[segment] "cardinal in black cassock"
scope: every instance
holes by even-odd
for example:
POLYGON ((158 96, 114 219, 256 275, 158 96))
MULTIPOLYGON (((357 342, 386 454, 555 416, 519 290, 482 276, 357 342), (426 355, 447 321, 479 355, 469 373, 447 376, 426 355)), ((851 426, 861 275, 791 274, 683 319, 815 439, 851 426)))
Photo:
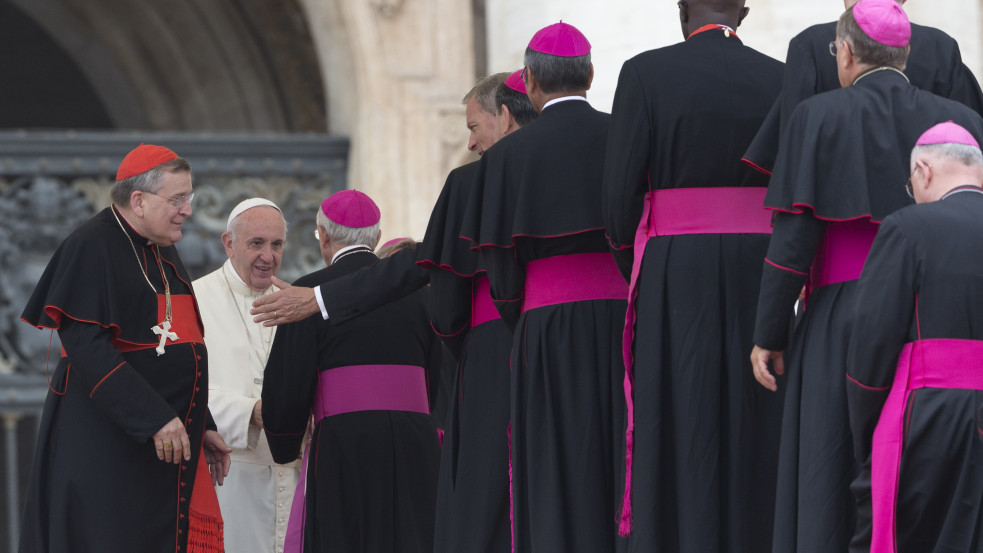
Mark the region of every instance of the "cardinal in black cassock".
POLYGON ((627 379, 631 432, 630 494, 625 495, 621 533, 631 531, 630 552, 761 552, 770 549, 771 533, 754 529, 772 527, 781 399, 757 386, 747 365, 761 270, 771 228, 769 213, 762 205, 768 178, 739 161, 780 90, 782 64, 744 45, 734 30, 748 12, 741 1, 728 2, 726 13, 706 13, 722 3, 691 1, 679 7, 686 42, 640 54, 624 63, 615 96, 607 149, 604 198, 605 223, 623 274, 633 283, 625 348, 631 379, 627 379))
POLYGON ((906 207, 883 219, 856 290, 856 304, 848 360, 847 391, 857 459, 872 463, 874 518, 872 553, 918 553, 930 551, 983 552, 983 471, 983 443, 979 416, 983 403, 983 239, 983 158, 976 139, 954 123, 942 123, 925 132, 912 153, 914 195, 921 205, 906 207))
POLYGON ((222 522, 206 459, 221 480, 228 468, 228 449, 216 432, 207 407, 208 373, 202 325, 188 275, 173 244, 181 239, 181 224, 191 213, 191 167, 170 149, 143 144, 123 158, 113 191, 114 203, 80 226, 56 250, 21 317, 33 326, 57 330, 63 347, 61 360, 49 378, 50 390, 43 411, 19 544, 22 552, 116 551, 171 552, 222 551, 222 522))
POLYGON ((609 117, 593 109, 584 99, 593 74, 588 40, 571 25, 559 23, 538 31, 526 51, 524 78, 531 102, 542 113, 536 122, 501 139, 481 159, 462 233, 480 252, 490 283, 492 298, 506 324, 515 331, 512 350, 511 465, 513 539, 515 552, 611 552, 616 544, 615 506, 621 491, 614 476, 621 461, 624 408, 620 338, 625 313, 627 288, 608 249, 600 207, 603 160, 609 117))
MULTIPOLYGON (((273 457, 280 463, 296 458, 311 414, 316 422, 305 460, 306 498, 301 483, 292 509, 285 552, 432 553, 439 446, 437 431, 430 415, 426 372, 439 356, 427 314, 425 289, 338 325, 317 315, 279 327, 264 374, 262 417, 273 457)), ((329 281, 380 261, 371 250, 378 240, 379 210, 367 195, 347 189, 327 198, 318 213, 319 239, 328 267, 300 278, 295 285, 308 286, 329 281)))
MULTIPOLYGON (((891 0, 862 0, 840 17, 837 56, 841 80, 847 87, 824 93, 803 102, 792 114, 764 204, 774 211, 774 228, 763 270, 754 337, 756 346, 751 358, 757 378, 769 388, 777 389, 775 378, 767 371, 767 360, 784 357, 787 375, 780 449, 773 552, 846 552, 858 518, 850 484, 859 473, 854 461, 846 407, 845 366, 857 280, 878 225, 887 215, 910 203, 902 185, 909 176, 907 154, 925 128, 952 118, 978 136, 983 136, 983 120, 966 106, 915 88, 902 72, 911 27, 901 7, 891 0), (808 292, 805 311, 789 342, 788 321, 804 282, 808 292), (857 54, 858 37, 873 45, 857 54)), ((857 481, 861 527, 869 520, 862 481, 857 481)), ((865 532, 861 530, 853 548, 864 550, 865 532)))

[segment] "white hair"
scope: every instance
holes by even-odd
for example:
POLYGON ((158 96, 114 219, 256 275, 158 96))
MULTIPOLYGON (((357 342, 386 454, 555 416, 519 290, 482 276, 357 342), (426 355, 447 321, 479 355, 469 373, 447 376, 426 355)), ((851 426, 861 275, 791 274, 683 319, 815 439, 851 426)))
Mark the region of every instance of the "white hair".
POLYGON ((332 242, 336 242, 345 246, 358 245, 364 245, 373 248, 377 245, 379 236, 380 222, 368 227, 348 227, 340 225, 329 219, 319 207, 316 217, 316 224, 324 228, 332 242))
POLYGON ((944 158, 959 162, 966 166, 971 167, 983 168, 983 152, 980 148, 969 145, 952 143, 940 143, 942 144, 920 145, 916 145, 913 149, 911 155, 912 160, 919 156, 925 155, 937 158, 944 158))

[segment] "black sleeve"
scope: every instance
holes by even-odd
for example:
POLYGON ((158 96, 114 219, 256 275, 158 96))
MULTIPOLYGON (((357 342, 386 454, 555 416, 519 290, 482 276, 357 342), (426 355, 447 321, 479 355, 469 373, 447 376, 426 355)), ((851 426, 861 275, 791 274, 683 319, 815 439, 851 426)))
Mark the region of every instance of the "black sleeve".
POLYGON ((603 184, 602 209, 608 238, 617 264, 626 280, 630 278, 633 256, 634 238, 643 212, 643 198, 648 190, 649 154, 653 147, 647 103, 639 80, 632 65, 627 62, 622 68, 614 98, 607 145, 603 184))
POLYGON ((950 87, 948 97, 965 105, 977 113, 983 116, 983 93, 975 76, 963 62, 959 51, 958 44, 954 44, 952 64, 952 70, 949 81, 950 87))
POLYGON ((782 351, 786 348, 789 334, 789 322, 792 318, 794 305, 806 280, 819 241, 827 224, 807 211, 801 214, 793 214, 777 211, 773 220, 773 230, 763 268, 754 335, 754 344, 772 351, 782 351))
POLYGON ((890 216, 880 227, 858 283, 853 318, 853 326, 847 360, 847 394, 851 427, 857 459, 862 462, 871 454, 873 432, 894 378, 898 355, 907 340, 914 318, 916 287, 915 278, 916 264, 913 251, 900 228, 890 216))
POLYGON ((376 308, 401 298, 429 284, 429 270, 416 265, 416 251, 412 249, 405 249, 372 265, 345 276, 330 281, 319 286, 324 304, 330 320, 333 324, 340 324, 376 308))
POLYGON ((262 415, 264 428, 273 458, 279 464, 291 463, 298 457, 313 403, 318 374, 319 346, 318 326, 331 324, 320 319, 319 314, 301 321, 280 326, 277 330, 265 370, 262 394, 262 415))
POLYGON ((85 323, 64 316, 58 332, 59 337, 70 361, 70 375, 79 379, 93 401, 110 419, 135 440, 142 442, 148 440, 165 425, 178 416, 164 398, 125 360, 120 352, 111 342, 111 331, 97 324, 85 323))
POLYGON ((472 278, 459 276, 449 271, 441 270, 432 270, 430 277, 431 286, 430 293, 430 315, 433 328, 453 356, 455 360, 459 360, 464 343, 470 329, 472 294, 472 278))
POLYGON ((489 247, 481 249, 481 256, 487 271, 490 282, 492 300, 510 331, 514 332, 521 314, 525 280, 525 268, 516 261, 514 248, 505 248, 489 247))

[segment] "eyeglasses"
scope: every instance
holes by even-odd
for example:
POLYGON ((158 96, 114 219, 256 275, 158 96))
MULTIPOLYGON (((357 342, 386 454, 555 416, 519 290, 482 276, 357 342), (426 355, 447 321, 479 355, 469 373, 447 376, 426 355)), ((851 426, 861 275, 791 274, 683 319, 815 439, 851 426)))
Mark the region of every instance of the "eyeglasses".
POLYGON ((195 196, 195 193, 190 193, 190 194, 174 196, 170 198, 163 198, 160 194, 154 193, 150 193, 156 196, 160 197, 170 204, 172 206, 179 209, 184 207, 186 205, 190 206, 195 196))
POLYGON ((852 52, 849 44, 843 39, 832 40, 828 45, 829 51, 832 56, 836 57, 838 49, 837 44, 838 42, 842 42, 846 47, 848 52, 852 52))
MULTIPOLYGON (((913 185, 912 180, 915 173, 921 167, 917 163, 915 169, 911 173, 909 178, 905 185, 906 192, 910 198, 914 199, 913 189, 913 185)), ((931 166, 927 163, 924 164, 931 169, 931 166)))
POLYGON ((525 83, 527 74, 528 66, 524 66, 520 74, 520 76, 521 80, 525 83))

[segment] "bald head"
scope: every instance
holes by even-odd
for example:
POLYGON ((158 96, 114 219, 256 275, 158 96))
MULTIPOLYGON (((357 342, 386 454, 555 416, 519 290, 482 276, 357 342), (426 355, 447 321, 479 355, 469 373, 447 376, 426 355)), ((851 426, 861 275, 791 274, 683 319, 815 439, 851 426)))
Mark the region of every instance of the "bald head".
POLYGON ((745 0, 685 0, 678 3, 681 28, 684 38, 688 38, 690 34, 704 26, 712 24, 725 25, 733 29, 738 27, 749 12, 749 8, 745 7, 745 0))

